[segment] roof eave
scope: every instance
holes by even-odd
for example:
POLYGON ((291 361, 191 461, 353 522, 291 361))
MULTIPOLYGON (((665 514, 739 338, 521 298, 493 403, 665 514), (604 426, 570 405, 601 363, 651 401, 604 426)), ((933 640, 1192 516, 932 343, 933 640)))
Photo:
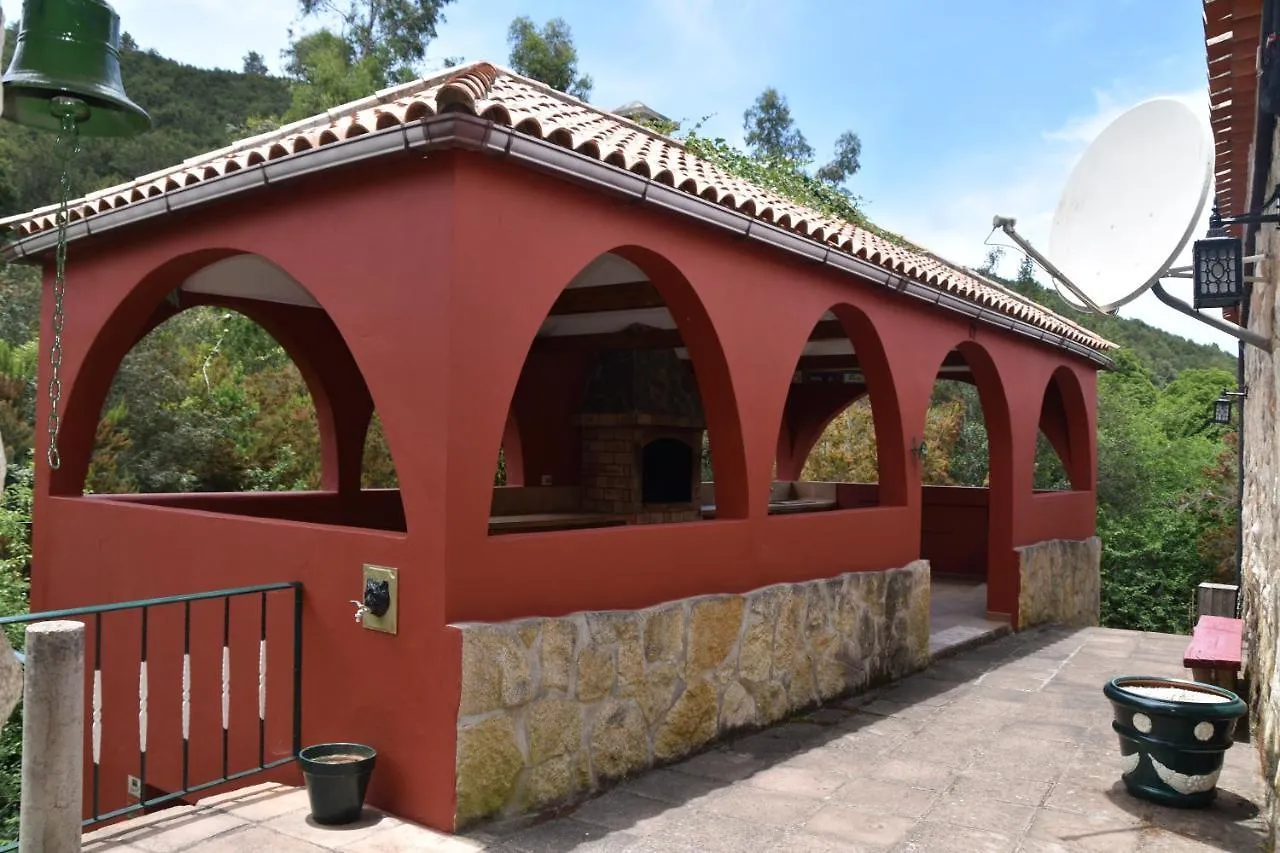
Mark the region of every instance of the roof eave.
MULTIPOLYGON (((1062 349, 1106 368, 1114 363, 1101 351, 1074 339, 898 274, 876 264, 715 203, 554 144, 465 113, 446 113, 315 148, 215 177, 145 201, 102 212, 69 224, 67 238, 70 242, 197 204, 202 204, 311 173, 397 153, 461 148, 512 158, 532 168, 686 216, 744 238, 754 240, 815 263, 831 267, 983 324, 1062 349)), ((0 248, 0 252, 8 261, 41 256, 56 247, 57 231, 50 230, 7 241, 0 248)))

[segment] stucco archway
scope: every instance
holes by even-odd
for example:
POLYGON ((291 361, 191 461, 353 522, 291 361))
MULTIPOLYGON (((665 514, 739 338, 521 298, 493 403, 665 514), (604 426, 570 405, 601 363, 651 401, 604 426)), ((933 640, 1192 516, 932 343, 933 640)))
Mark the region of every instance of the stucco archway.
MULTIPOLYGON (((1016 605, 1017 567, 1011 564, 1013 541, 1013 458, 1012 421, 1007 390, 995 359, 983 345, 970 339, 958 343, 937 367, 935 381, 950 379, 976 387, 987 444, 985 483, 945 485, 922 483, 921 512, 921 555, 929 560, 936 575, 962 578, 987 584, 987 610, 1013 615, 1014 609, 1006 609, 1011 589, 1016 605)), ((925 447, 936 456, 939 449, 925 447)), ((918 435, 927 434, 923 424, 918 435)))
POLYGON ((1038 426, 1061 460, 1073 491, 1091 491, 1094 487, 1094 467, 1091 462, 1089 415, 1083 389, 1075 372, 1064 365, 1056 368, 1047 381, 1043 393, 1038 426))
POLYGON ((841 303, 824 312, 800 347, 778 434, 777 478, 784 481, 799 480, 807 458, 831 422, 861 398, 869 399, 877 477, 876 486, 865 490, 855 505, 905 505, 907 501, 907 462, 902 439, 902 418, 894 376, 883 345, 871 319, 860 309, 847 303, 841 303))
MULTIPOLYGON (((314 405, 319 433, 322 474, 321 491, 349 495, 358 494, 365 439, 374 410, 371 394, 355 359, 326 311, 304 285, 278 265, 261 255, 223 248, 191 253, 173 259, 150 272, 126 295, 91 341, 85 358, 67 392, 61 446, 64 463, 51 479, 53 494, 80 494, 83 489, 99 413, 125 356, 152 330, 185 310, 201 306, 228 308, 252 320, 277 342, 299 370, 314 405)), ((396 506, 390 527, 404 529, 403 510, 396 506)))
POLYGON ((592 257, 558 292, 530 344, 512 394, 502 432, 505 439, 518 422, 524 492, 495 491, 489 532, 507 532, 505 519, 518 515, 559 514, 564 527, 601 523, 590 515, 610 515, 634 524, 703 518, 698 492, 704 432, 711 436, 715 512, 721 517, 746 517, 745 463, 740 426, 727 363, 714 328, 692 285, 668 259, 649 249, 633 245, 617 247, 592 257), (651 466, 658 457, 641 455, 641 445, 673 436, 690 445, 695 461, 688 490, 680 499, 658 505, 641 499, 645 459, 651 466))

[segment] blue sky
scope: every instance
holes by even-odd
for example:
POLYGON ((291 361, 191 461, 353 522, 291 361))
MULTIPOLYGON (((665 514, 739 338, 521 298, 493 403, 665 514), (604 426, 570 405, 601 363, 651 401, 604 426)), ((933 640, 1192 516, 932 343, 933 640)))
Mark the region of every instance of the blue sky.
MULTIPOLYGON (((874 220, 959 263, 980 264, 994 213, 1017 216, 1022 232, 1043 247, 1056 199, 1071 167, 1092 138, 1123 109, 1156 95, 1177 95, 1207 109, 1201 0, 998 0, 887 2, 883 0, 632 0, 628 4, 565 0, 454 0, 430 52, 429 67, 448 55, 506 63, 506 27, 514 16, 563 17, 573 30, 582 69, 595 78, 592 102, 609 109, 636 98, 687 124, 708 116, 704 130, 740 142, 742 113, 763 87, 775 86, 787 97, 797 123, 822 158, 829 155, 835 136, 848 128, 860 133, 864 168, 850 183, 874 220)), ((239 68, 245 52, 256 49, 277 70, 290 27, 310 29, 315 21, 298 22, 296 0, 113 0, 124 26, 142 46, 197 66, 239 68)), ((1201 341, 1212 341, 1234 350, 1234 340, 1169 310, 1147 295, 1123 313, 1201 341)), ((2 0, 8 20, 20 16, 20 0, 2 0)), ((1173 283, 1169 289, 1186 295, 1188 285, 1173 283)))

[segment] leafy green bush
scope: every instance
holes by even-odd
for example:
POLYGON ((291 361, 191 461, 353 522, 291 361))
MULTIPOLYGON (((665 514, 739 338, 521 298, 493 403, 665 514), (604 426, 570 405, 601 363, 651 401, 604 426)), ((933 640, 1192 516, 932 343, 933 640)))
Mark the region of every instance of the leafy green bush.
MULTIPOLYGON (((26 613, 31 550, 32 470, 28 459, 26 466, 9 469, 10 485, 4 490, 4 501, 0 509, 0 615, 26 613)), ((22 710, 20 703, 0 732, 0 844, 17 840, 20 794, 22 710)), ((14 648, 22 649, 22 626, 6 627, 6 634, 14 648)))

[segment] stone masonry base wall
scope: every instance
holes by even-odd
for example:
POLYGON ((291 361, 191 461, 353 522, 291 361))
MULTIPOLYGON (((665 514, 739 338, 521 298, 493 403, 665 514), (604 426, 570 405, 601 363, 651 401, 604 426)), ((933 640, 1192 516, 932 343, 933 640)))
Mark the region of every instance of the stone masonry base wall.
MULTIPOLYGON (((1252 346, 1245 347, 1245 383, 1249 395, 1243 402, 1242 593, 1245 628, 1245 672, 1248 677, 1251 726, 1267 794, 1262 814, 1269 822, 1271 849, 1277 847, 1277 831, 1280 827, 1280 672, 1276 657, 1280 647, 1280 489, 1276 488, 1280 473, 1280 375, 1276 364, 1280 354, 1280 263, 1280 229, 1264 227, 1258 232, 1257 252, 1268 257, 1256 269, 1267 281, 1253 286, 1249 322, 1250 328, 1273 341, 1273 354, 1252 346)), ((1280 181, 1280 127, 1273 141, 1273 155, 1265 198, 1280 181)))
POLYGON ((713 595, 671 602, 644 610, 578 613, 559 618, 535 618, 499 624, 471 623, 452 626, 463 634, 462 689, 457 728, 457 829, 485 817, 525 813, 579 797, 604 783, 680 757, 732 730, 771 723, 798 709, 921 669, 928 664, 930 586, 928 562, 920 560, 898 570, 846 574, 827 580, 771 586, 742 595, 713 595))
POLYGON ((1100 572, 1101 542, 1096 536, 1086 540, 1048 540, 1017 549, 1020 564, 1019 629, 1050 622, 1077 627, 1098 625, 1100 617, 1100 572))

